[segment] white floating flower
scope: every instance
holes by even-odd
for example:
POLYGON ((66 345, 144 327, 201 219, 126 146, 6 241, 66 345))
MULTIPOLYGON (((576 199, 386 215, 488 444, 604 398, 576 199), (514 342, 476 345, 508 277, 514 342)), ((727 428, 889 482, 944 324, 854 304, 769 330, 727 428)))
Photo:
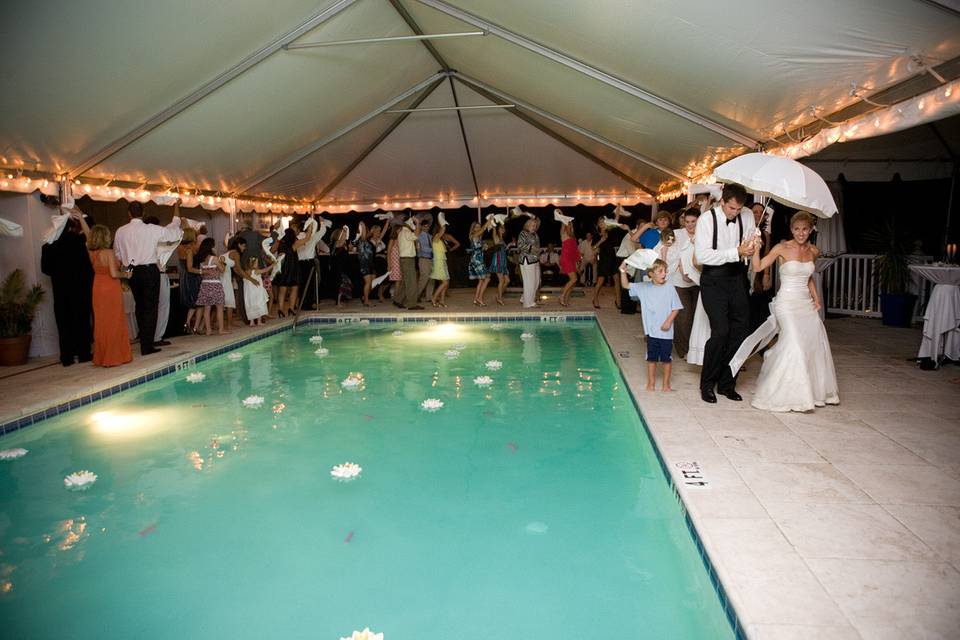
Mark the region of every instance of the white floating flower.
POLYGON ((424 410, 432 412, 436 411, 440 409, 444 406, 444 402, 438 399, 427 399, 422 401, 420 406, 424 410))
POLYGON ((243 406, 253 408, 259 408, 264 402, 264 397, 256 395, 252 395, 245 398, 242 402, 243 406))
POLYGON ((362 471, 362 467, 356 463, 350 462, 347 462, 333 466, 331 470, 331 473, 332 478, 342 481, 351 480, 357 478, 362 471))
POLYGON ((64 484, 67 489, 74 490, 84 490, 86 489, 97 480, 97 475, 87 470, 83 470, 72 473, 64 478, 64 484))
POLYGON ((466 348, 466 344, 462 343, 459 343, 455 345, 454 344, 453 349, 460 351, 464 350, 466 348))
POLYGON ((494 330, 498 330, 502 329, 503 325, 498 323, 494 323, 490 325, 490 329, 494 330))
POLYGON ((459 357, 460 353, 459 351, 455 349, 451 349, 451 350, 446 351, 444 355, 449 359, 454 359, 458 357, 459 357))
POLYGON ((227 355, 227 359, 231 361, 237 361, 242 359, 244 354, 236 352, 233 352, 227 355))
POLYGON ((352 635, 340 638, 340 640, 384 640, 384 633, 376 633, 371 631, 365 627, 363 631, 359 631, 355 630, 352 635))
POLYGON ((313 344, 321 344, 323 341, 323 336, 319 335, 315 335, 310 337, 309 341, 313 344))
POLYGON ((490 360, 485 363, 486 368, 489 370, 499 370, 502 368, 503 364, 500 360, 490 360))
POLYGON ((314 353, 319 357, 324 357, 328 355, 329 353, 329 349, 321 347, 321 348, 316 349, 314 353))
POLYGON ((200 372, 192 372, 186 376, 186 380, 190 382, 195 384, 203 381, 206 377, 204 373, 200 372))
POLYGON ((363 376, 360 374, 355 374, 351 373, 341 382, 341 386, 345 388, 352 389, 358 388, 362 384, 363 380, 363 376))
POLYGON ((0 460, 13 460, 22 457, 28 453, 28 450, 21 448, 10 448, 12 449, 0 450, 0 460))
POLYGON ((395 337, 399 337, 404 335, 404 332, 399 330, 396 330, 391 334, 395 337))
POLYGON ((523 340, 528 340, 533 338, 535 334, 526 331, 521 334, 520 338, 523 340))
POLYGON ((488 386, 493 383, 493 379, 489 376, 483 375, 485 376, 479 376, 474 379, 474 384, 478 386, 488 386))
POLYGON ((435 319, 429 319, 426 323, 426 325, 430 326, 434 326, 438 324, 438 321, 435 319))
POLYGON ((359 323, 361 325, 368 325, 370 324, 370 320, 368 319, 361 319, 359 323))

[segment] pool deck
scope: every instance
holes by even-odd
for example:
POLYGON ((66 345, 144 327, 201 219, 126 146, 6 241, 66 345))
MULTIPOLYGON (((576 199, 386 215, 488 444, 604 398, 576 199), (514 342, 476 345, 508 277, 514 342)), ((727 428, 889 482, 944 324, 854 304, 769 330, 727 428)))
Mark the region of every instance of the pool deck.
MULTIPOLYGON (((952 366, 936 371, 920 371, 911 360, 920 343, 920 330, 882 327, 878 320, 845 318, 826 321, 839 380, 841 404, 807 413, 773 414, 754 409, 748 404, 760 366, 751 359, 737 387, 746 400, 738 404, 720 397, 717 406, 701 402, 698 390, 699 368, 678 361, 674 367, 673 393, 648 392, 639 317, 618 314, 608 290, 596 315, 730 599, 750 639, 956 638, 960 627, 960 368, 952 366), (677 464, 696 462, 707 487, 686 485, 677 464)), ((0 423, 136 378, 205 352, 291 323, 275 320, 262 329, 237 328, 228 336, 190 336, 176 339, 161 352, 108 370, 85 364, 63 368, 55 358, 33 361, 24 367, 0 369, 0 423)), ((522 315, 517 297, 509 297, 505 308, 493 304, 481 310, 471 304, 472 290, 451 290, 449 308, 410 312, 417 315, 475 312, 522 315)), ((354 302, 341 312, 328 302, 317 313, 406 315, 388 302, 367 309, 354 302)), ((561 308, 553 295, 531 317, 547 312, 594 313, 588 297, 574 297, 572 307, 561 308)))

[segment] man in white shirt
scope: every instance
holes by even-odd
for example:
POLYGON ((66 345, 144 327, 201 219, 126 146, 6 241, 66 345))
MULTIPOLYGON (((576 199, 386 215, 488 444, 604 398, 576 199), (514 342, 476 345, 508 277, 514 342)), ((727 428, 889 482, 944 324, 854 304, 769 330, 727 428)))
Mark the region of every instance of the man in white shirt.
MULTIPOLYGON (((691 207, 681 211, 680 221, 682 226, 675 230, 675 241, 668 254, 668 283, 673 284, 683 306, 674 323, 674 336, 673 343, 679 357, 685 360, 689 347, 689 343, 697 302, 700 292, 699 285, 685 273, 682 264, 685 254, 692 254, 694 249, 693 242, 700 210, 696 207, 691 207)), ((687 263, 691 262, 688 258, 687 263)))
POLYGON ((136 201, 129 203, 128 212, 130 221, 115 231, 114 250, 120 263, 132 272, 130 285, 136 305, 135 309, 138 326, 141 355, 148 355, 160 351, 154 343, 157 322, 160 287, 160 273, 158 265, 158 244, 165 242, 179 241, 182 236, 179 217, 175 216, 170 224, 165 227, 144 224, 143 219, 143 205, 136 201))
POLYGON ((754 216, 741 212, 748 196, 745 188, 737 183, 724 186, 720 204, 700 216, 697 222, 694 243, 696 260, 701 266, 701 298, 710 322, 711 335, 706 344, 700 382, 701 397, 707 403, 717 403, 714 389, 731 400, 738 401, 743 399, 735 390, 736 381, 728 365, 739 346, 749 333, 749 312, 747 267, 743 260, 754 253, 754 216))

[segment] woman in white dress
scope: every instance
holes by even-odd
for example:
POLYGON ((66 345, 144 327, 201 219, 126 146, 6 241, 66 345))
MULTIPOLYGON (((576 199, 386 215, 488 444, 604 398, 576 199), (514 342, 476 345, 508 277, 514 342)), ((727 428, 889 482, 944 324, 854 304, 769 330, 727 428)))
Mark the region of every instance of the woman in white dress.
POLYGON ((792 216, 790 226, 794 240, 780 242, 762 260, 756 252, 752 258, 754 271, 760 272, 777 261, 780 287, 772 303, 773 313, 761 327, 746 339, 730 363, 734 376, 746 358, 778 335, 777 343, 766 352, 751 405, 759 409, 781 412, 812 410, 816 407, 839 403, 836 375, 826 331, 818 313, 821 303, 812 277, 819 250, 807 242, 813 227, 813 218, 809 213, 800 212, 792 216))
POLYGON ((245 312, 249 326, 258 326, 262 324, 262 318, 268 314, 268 303, 269 297, 262 283, 261 274, 272 270, 272 266, 258 268, 258 261, 256 257, 250 257, 244 276, 243 286, 244 290, 244 300, 245 312))

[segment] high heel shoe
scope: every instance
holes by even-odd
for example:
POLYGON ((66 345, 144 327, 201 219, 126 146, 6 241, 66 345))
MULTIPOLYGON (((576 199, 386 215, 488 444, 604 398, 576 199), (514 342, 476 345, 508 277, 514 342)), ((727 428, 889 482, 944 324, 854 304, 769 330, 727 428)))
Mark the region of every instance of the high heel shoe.
POLYGON ((286 312, 278 310, 277 313, 277 317, 278 319, 282 319, 285 318, 288 312, 286 312))
POLYGON ((504 301, 501 299, 497 299, 497 301, 498 305, 503 306, 505 305, 504 301))

